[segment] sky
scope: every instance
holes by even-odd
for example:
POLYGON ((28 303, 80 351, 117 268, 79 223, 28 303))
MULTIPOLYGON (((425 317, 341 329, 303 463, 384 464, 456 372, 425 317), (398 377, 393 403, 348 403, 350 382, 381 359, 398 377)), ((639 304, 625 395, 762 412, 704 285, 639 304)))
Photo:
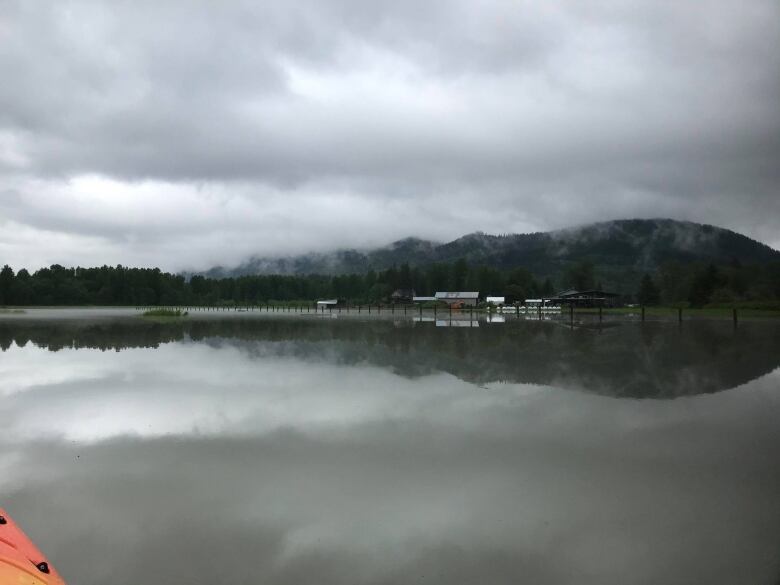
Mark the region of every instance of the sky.
POLYGON ((65 265, 126 264, 177 270, 236 265, 251 255, 283 255, 347 247, 368 248, 410 236, 446 241, 474 231, 497 233, 540 231, 617 218, 670 217, 724 226, 780 249, 780 4, 775 0, 728 0, 524 1, 300 0, 296 1, 124 0, 0 0, 0 262, 33 269, 56 262, 65 265))

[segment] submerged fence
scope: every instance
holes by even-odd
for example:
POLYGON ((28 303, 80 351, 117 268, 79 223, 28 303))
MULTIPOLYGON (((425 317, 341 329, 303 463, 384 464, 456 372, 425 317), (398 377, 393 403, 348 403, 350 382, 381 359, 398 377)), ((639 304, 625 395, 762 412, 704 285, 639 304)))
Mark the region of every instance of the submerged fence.
MULTIPOLYGON (((504 306, 500 308, 472 307, 424 307, 420 304, 342 304, 326 305, 311 303, 280 304, 274 303, 257 304, 252 303, 243 305, 222 306, 216 305, 139 305, 134 308, 139 311, 168 311, 216 313, 235 312, 262 313, 279 313, 321 315, 349 314, 422 316, 431 315, 435 318, 441 315, 471 317, 485 315, 497 315, 530 318, 574 322, 576 317, 587 316, 597 318, 600 323, 606 315, 630 317, 638 316, 641 323, 647 320, 647 308, 643 306, 629 309, 606 309, 600 306, 596 308, 576 308, 571 304, 567 309, 552 310, 542 307, 504 306)), ((679 307, 670 309, 653 308, 652 315, 666 320, 674 318, 681 324, 684 320, 684 309, 679 307)), ((739 320, 738 310, 733 307, 730 317, 736 327, 739 320)))

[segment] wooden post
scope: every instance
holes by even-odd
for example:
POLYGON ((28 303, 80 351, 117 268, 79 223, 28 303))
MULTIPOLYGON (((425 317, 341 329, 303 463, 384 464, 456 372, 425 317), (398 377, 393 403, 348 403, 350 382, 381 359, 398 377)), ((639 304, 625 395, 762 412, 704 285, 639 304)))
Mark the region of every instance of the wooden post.
POLYGON ((515 306, 516 312, 516 317, 519 317, 519 305, 517 305, 515 306))
POLYGON ((438 306, 434 305, 434 318, 436 318, 437 312, 437 307, 438 306))
POLYGON ((683 312, 681 307, 679 308, 678 309, 678 322, 681 323, 682 323, 683 318, 683 312))
POLYGON ((418 306, 419 310, 419 316, 422 317, 422 304, 421 304, 418 306))
POLYGON ((644 322, 645 320, 645 308, 643 305, 641 308, 641 321, 644 322))
POLYGON ((369 302, 368 307, 368 312, 370 315, 371 311, 371 305, 369 302))
POLYGON ((603 306, 601 304, 599 307, 599 321, 600 323, 603 319, 603 315, 602 314, 603 310, 603 306))
POLYGON ((736 327, 738 323, 738 320, 737 307, 733 308, 733 323, 735 327, 736 327))
POLYGON ((538 305, 538 320, 542 320, 542 310, 541 305, 542 304, 538 305))
POLYGON ((572 321, 573 323, 574 317, 574 307, 573 303, 574 302, 570 303, 570 321, 572 321))

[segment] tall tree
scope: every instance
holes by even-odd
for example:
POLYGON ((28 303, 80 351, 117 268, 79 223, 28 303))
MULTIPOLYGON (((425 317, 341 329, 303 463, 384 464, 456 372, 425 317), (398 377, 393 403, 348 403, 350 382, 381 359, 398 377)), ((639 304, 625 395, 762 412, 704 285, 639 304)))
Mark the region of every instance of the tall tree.
POLYGON ((454 263, 452 270, 452 290, 457 291, 461 291, 465 289, 466 282, 469 270, 467 262, 464 258, 460 258, 454 263))
POLYGON ((564 277, 564 286, 578 290, 594 289, 596 281, 594 264, 588 260, 583 260, 569 266, 566 271, 564 277))
POLYGON ((692 281, 689 296, 689 301, 692 306, 696 307, 700 307, 710 302, 713 292, 723 283, 722 278, 720 273, 715 265, 711 264, 705 268, 696 272, 692 281))
POLYGON ((639 289, 637 293, 637 298, 640 305, 647 306, 651 306, 658 305, 660 301, 660 293, 658 288, 649 274, 645 273, 641 281, 639 289))
POLYGON ((6 263, 0 271, 0 305, 11 304, 11 299, 12 289, 14 282, 14 270, 6 263))

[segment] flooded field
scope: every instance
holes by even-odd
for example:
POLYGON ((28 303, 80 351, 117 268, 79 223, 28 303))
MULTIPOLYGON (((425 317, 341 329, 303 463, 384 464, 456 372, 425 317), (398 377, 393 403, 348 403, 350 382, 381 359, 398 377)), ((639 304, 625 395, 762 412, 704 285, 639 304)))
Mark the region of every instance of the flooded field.
POLYGON ((152 321, 121 311, 86 310, 79 313, 52 310, 0 317, 0 503, 21 523, 70 583, 86 585, 155 583, 404 584, 746 584, 775 585, 780 569, 780 322, 638 322, 634 320, 541 321, 391 317, 284 315, 218 316, 152 321))

